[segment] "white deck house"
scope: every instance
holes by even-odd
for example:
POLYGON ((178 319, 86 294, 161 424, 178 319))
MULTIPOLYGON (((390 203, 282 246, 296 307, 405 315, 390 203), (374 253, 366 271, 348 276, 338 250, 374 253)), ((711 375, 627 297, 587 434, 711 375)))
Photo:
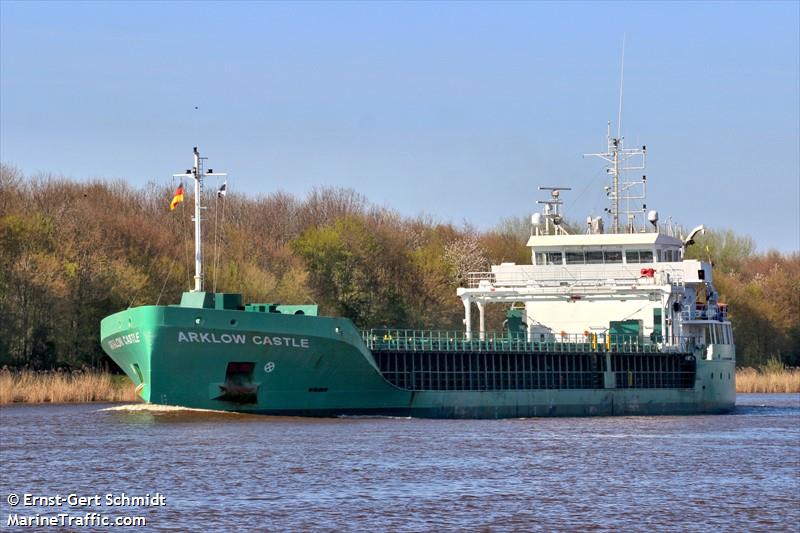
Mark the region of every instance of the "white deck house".
MULTIPOLYGON (((538 202, 545 204, 543 213, 532 216, 532 234, 526 245, 531 248, 531 265, 508 263, 491 266, 491 272, 470 272, 466 286, 456 291, 465 306, 465 336, 473 339, 472 309, 474 304, 478 311, 478 339, 486 338, 485 306, 494 303, 524 307, 523 317, 528 341, 557 341, 583 335, 614 333, 612 323, 626 322, 632 326, 638 337, 665 347, 706 346, 706 358, 732 358, 734 353, 732 336, 725 305, 720 304, 712 283, 712 268, 709 262, 683 259, 685 247, 693 243, 694 235, 703 231, 702 226, 695 228, 687 239, 678 238, 672 228, 659 228, 657 211, 646 212, 644 203, 639 211, 626 211, 627 223, 621 228, 619 200, 644 199, 644 195, 619 198, 620 182, 614 178, 613 187, 606 188, 612 204, 610 212, 612 233, 604 233, 602 218, 588 218, 586 234, 568 234, 561 223, 559 192, 564 188, 540 187, 551 192, 551 199, 538 202), (636 217, 646 214, 648 222, 636 226, 636 217)), ((621 169, 618 162, 625 151, 610 138, 608 160, 613 163, 608 172, 615 178, 621 169)), ((646 189, 646 177, 634 184, 646 189)), ((624 183, 621 189, 630 191, 632 183, 624 183)), ((644 148, 632 152, 643 154, 644 148)))

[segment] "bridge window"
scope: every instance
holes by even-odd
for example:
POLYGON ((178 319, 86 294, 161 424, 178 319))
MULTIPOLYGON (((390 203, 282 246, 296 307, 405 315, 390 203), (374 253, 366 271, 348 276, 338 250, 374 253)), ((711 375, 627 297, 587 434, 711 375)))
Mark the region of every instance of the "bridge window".
POLYGON ((631 263, 649 263, 653 262, 653 252, 650 250, 626 250, 626 262, 630 264, 631 263))
POLYGON ((536 252, 536 265, 562 265, 562 252, 558 251, 559 252, 536 252))
MULTIPOLYGON (((597 251, 566 251, 566 264, 587 264, 622 263, 622 251, 618 250, 605 251, 599 250, 597 251)), ((558 264, 560 264, 561 256, 559 252, 558 257, 558 264)), ((538 258, 539 254, 537 254, 537 264, 541 264, 538 258)))
POLYGON ((583 252, 574 252, 566 251, 566 264, 585 264, 585 257, 583 252))
POLYGON ((585 258, 586 264, 603 264, 603 251, 587 251, 585 254, 585 258))

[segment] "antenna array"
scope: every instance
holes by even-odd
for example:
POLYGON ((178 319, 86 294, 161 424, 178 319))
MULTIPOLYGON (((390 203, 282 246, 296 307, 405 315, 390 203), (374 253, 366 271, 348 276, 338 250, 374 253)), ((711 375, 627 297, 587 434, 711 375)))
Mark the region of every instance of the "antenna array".
POLYGON ((620 181, 621 173, 625 171, 638 170, 644 170, 646 162, 646 145, 639 148, 624 148, 624 138, 621 133, 623 97, 625 42, 627 36, 623 35, 622 53, 620 71, 620 83, 618 116, 616 137, 612 137, 611 122, 608 123, 607 134, 607 151, 603 153, 583 154, 587 156, 599 157, 609 163, 605 171, 612 177, 611 186, 606 186, 605 190, 612 206, 604 210, 611 215, 612 233, 620 233, 620 215, 624 213, 626 221, 625 231, 629 233, 635 231, 635 217, 646 213, 646 176, 642 176, 641 181, 620 181), (642 200, 641 210, 631 207, 631 201, 642 200), (625 200, 625 211, 620 211, 620 200, 625 200))
POLYGON ((639 148, 624 148, 624 137, 612 137, 610 121, 608 125, 607 141, 608 145, 606 153, 592 153, 583 155, 598 157, 608 162, 606 172, 612 177, 612 185, 604 188, 612 206, 605 210, 611 215, 612 233, 620 233, 620 200, 626 200, 626 209, 623 213, 627 216, 628 220, 626 226, 627 231, 633 231, 635 217, 639 214, 643 214, 646 210, 646 204, 642 203, 642 210, 631 209, 630 200, 646 199, 646 175, 639 181, 620 182, 621 172, 645 169, 646 161, 646 145, 639 148))

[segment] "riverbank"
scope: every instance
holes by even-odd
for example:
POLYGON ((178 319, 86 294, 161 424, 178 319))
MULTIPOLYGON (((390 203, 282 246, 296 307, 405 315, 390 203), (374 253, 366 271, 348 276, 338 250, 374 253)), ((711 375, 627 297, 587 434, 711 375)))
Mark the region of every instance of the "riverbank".
MULTIPOLYGON (((19 403, 37 404, 42 403, 134 402, 139 402, 134 386, 127 377, 97 372, 42 372, 22 371, 18 372, 2 371, 0 375, 0 405, 19 403)), ((736 383, 737 393, 800 393, 800 369, 784 369, 780 371, 743 368, 736 371, 736 383)))
POLYGON ((737 393, 796 393, 800 392, 800 368, 785 368, 778 370, 763 369, 757 370, 753 368, 743 368, 737 369, 736 376, 736 385, 737 393))
POLYGON ((127 377, 98 372, 64 372, 50 371, 44 372, 22 371, 15 372, 3 371, 0 375, 0 405, 19 403, 37 404, 42 403, 77 403, 100 402, 139 402, 134 386, 127 377))

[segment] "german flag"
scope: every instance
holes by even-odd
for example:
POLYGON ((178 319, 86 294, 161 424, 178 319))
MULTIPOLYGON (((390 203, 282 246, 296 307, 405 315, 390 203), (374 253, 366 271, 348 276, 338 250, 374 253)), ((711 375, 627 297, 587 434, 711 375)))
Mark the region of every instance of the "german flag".
POLYGON ((176 190, 173 198, 170 205, 170 210, 174 210, 178 204, 184 201, 184 188, 182 182, 176 190))

